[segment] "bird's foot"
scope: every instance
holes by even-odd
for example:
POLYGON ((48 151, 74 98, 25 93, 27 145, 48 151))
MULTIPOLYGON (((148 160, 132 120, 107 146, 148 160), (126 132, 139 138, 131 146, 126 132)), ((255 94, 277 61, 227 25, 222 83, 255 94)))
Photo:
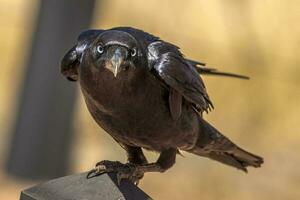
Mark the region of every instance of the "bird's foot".
POLYGON ((93 169, 87 174, 87 178, 91 178, 100 175, 104 173, 115 172, 117 173, 117 181, 120 186, 121 180, 126 179, 132 182, 137 185, 138 185, 140 179, 143 177, 144 173, 139 170, 138 169, 136 165, 130 163, 122 164, 121 162, 104 160, 97 163, 94 169, 93 169))

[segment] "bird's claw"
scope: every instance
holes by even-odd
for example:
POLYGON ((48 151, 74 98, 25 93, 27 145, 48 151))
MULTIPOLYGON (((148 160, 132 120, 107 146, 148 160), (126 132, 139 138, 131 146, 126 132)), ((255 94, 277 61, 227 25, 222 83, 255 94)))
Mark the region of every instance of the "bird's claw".
POLYGON ((121 182, 124 178, 130 181, 136 185, 138 185, 140 179, 143 177, 144 173, 140 172, 137 167, 136 165, 130 163, 124 164, 121 163, 117 161, 109 161, 105 160, 105 161, 98 162, 95 167, 95 168, 88 172, 87 177, 87 178, 91 178, 100 175, 104 173, 115 172, 117 173, 117 182, 119 186, 121 182))
POLYGON ((94 168, 87 173, 87 177, 88 179, 93 177, 98 176, 102 174, 111 172, 116 171, 117 168, 123 165, 123 164, 117 161, 110 161, 104 160, 97 163, 94 168))
POLYGON ((138 186, 140 179, 142 179, 144 174, 140 172, 139 173, 138 167, 132 164, 128 163, 129 164, 126 164, 121 168, 118 170, 117 175, 117 181, 119 185, 123 179, 127 179, 128 180, 138 186))

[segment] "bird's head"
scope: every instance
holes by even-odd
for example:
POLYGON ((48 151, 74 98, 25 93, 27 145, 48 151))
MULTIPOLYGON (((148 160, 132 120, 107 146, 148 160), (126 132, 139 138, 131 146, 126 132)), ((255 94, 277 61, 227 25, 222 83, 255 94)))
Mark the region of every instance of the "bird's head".
POLYGON ((140 64, 141 58, 143 54, 136 39, 128 33, 116 30, 109 30, 105 31, 99 30, 91 30, 83 32, 79 37, 77 45, 72 48, 65 56, 62 60, 61 65, 61 73, 70 80, 75 81, 89 70, 89 72, 96 74, 100 71, 106 70, 107 72, 111 72, 111 76, 116 78, 122 74, 125 75, 136 69, 140 64))
POLYGON ((140 53, 137 41, 129 34, 125 32, 114 30, 110 30, 112 31, 107 31, 99 35, 93 43, 91 49, 93 56, 95 60, 95 67, 108 69, 112 73, 115 78, 121 73, 125 73, 129 70, 134 70, 137 64, 140 53))

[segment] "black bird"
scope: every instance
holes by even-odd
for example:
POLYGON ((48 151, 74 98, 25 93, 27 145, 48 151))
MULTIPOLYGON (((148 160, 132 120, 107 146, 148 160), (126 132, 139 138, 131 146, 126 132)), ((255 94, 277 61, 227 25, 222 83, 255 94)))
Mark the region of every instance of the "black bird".
POLYGON ((86 104, 89 111, 97 123, 108 133, 126 150, 128 158, 128 164, 122 164, 116 161, 100 161, 89 175, 113 171, 118 172, 119 181, 124 177, 136 182, 141 178, 145 172, 163 172, 171 167, 175 162, 176 155, 181 150, 212 159, 247 172, 247 166, 260 167, 263 162, 262 158, 246 151, 237 146, 202 118, 202 113, 210 111, 213 106, 199 73, 221 75, 243 78, 248 77, 227 73, 219 72, 214 69, 206 68, 204 63, 197 62, 184 57, 177 46, 162 40, 157 37, 138 29, 127 27, 120 27, 107 30, 88 30, 81 33, 75 46, 68 51, 61 62, 61 71, 64 76, 71 81, 79 81, 86 104), (148 163, 143 153, 142 148, 161 153, 156 163, 148 163))

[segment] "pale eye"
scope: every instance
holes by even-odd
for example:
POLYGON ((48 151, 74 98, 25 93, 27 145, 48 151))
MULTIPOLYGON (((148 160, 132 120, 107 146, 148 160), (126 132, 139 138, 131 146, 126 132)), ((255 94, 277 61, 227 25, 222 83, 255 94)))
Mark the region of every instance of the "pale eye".
POLYGON ((136 56, 137 52, 137 51, 134 47, 131 51, 131 55, 132 57, 136 56))
POLYGON ((98 46, 97 48, 97 52, 100 54, 102 54, 104 52, 104 48, 102 46, 98 46))

